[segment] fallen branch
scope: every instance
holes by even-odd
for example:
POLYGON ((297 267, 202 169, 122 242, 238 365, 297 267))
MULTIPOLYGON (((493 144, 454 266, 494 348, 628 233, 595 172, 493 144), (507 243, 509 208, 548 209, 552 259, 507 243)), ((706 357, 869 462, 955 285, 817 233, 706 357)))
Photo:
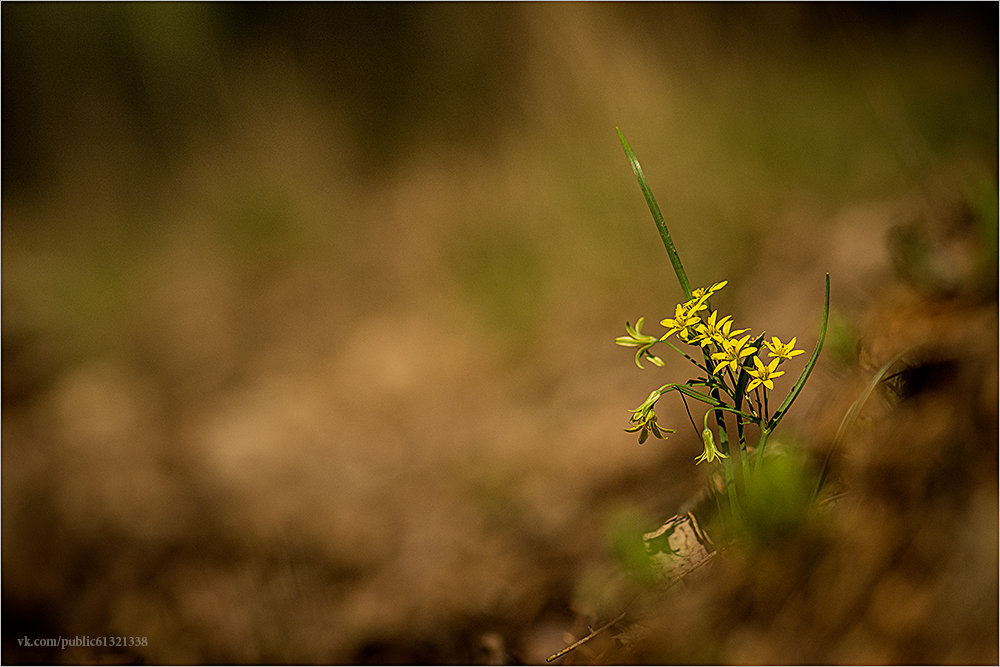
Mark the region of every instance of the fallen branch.
POLYGON ((570 645, 553 655, 546 658, 546 662, 551 662, 558 659, 568 653, 589 641, 612 626, 625 618, 626 613, 624 612, 617 617, 603 626, 593 631, 588 635, 570 645))

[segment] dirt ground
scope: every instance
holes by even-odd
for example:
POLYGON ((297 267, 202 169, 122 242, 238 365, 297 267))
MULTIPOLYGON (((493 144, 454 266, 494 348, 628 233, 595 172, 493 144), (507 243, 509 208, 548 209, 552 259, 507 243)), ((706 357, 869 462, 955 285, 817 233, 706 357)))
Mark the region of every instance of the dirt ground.
POLYGON ((996 664, 998 657, 996 6, 909 8, 891 15, 860 8, 673 5, 388 5, 43 7, 3 5, 4 92, 2 520, 3 662, 29 664, 536 664, 623 612, 626 616, 562 663, 772 664, 996 664), (825 273, 832 275, 831 325, 818 368, 776 438, 824 461, 845 415, 883 363, 905 351, 889 383, 880 383, 829 459, 835 500, 790 529, 734 547, 684 585, 660 592, 635 576, 627 561, 639 539, 702 492, 707 473, 682 403, 663 405, 661 421, 679 429, 669 440, 639 444, 624 430, 630 410, 659 384, 687 379, 683 359, 641 372, 615 340, 627 321, 668 317, 680 294, 616 136, 620 125, 640 156, 695 284, 731 281, 718 300, 743 325, 812 349, 818 333, 825 273), (19 639, 125 637, 121 646, 24 647, 19 639))

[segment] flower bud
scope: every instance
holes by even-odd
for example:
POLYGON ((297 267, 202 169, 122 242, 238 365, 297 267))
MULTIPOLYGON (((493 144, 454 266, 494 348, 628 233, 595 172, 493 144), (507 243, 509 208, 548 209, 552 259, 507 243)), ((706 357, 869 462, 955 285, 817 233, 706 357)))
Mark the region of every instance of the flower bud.
POLYGON ((704 447, 704 452, 695 459, 696 464, 706 461, 711 462, 718 458, 729 458, 715 447, 714 436, 710 428, 706 427, 702 432, 702 436, 704 447))

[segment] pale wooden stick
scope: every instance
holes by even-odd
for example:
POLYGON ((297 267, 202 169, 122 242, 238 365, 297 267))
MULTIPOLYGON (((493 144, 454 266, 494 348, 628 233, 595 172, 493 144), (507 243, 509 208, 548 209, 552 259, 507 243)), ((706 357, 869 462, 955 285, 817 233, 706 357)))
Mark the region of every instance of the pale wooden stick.
POLYGON ((593 631, 588 635, 570 645, 553 655, 546 658, 546 662, 551 662, 561 657, 592 639, 599 634, 625 618, 626 613, 624 612, 617 617, 603 626, 593 631))

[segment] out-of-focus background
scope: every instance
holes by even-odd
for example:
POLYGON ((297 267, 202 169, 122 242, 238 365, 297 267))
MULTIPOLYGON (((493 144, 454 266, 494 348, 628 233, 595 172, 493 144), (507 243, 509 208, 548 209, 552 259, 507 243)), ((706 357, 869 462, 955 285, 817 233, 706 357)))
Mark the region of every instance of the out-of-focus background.
POLYGON ((653 330, 682 297, 614 130, 620 126, 640 157, 695 286, 730 280, 714 303, 745 326, 813 349, 827 272, 833 283, 830 333, 819 366, 779 433, 784 441, 821 454, 881 363, 911 348, 909 384, 855 424, 832 460, 848 501, 821 537, 731 559, 710 579, 648 606, 650 636, 581 648, 566 660, 608 662, 997 662, 997 8, 996 4, 111 4, 5 3, 2 8, 2 452, 3 660, 9 663, 536 663, 619 613, 629 546, 704 488, 707 471, 692 462, 702 449, 680 403, 664 400, 660 419, 679 433, 641 445, 621 429, 652 388, 689 377, 684 361, 641 371, 612 339, 642 315, 653 330), (144 646, 55 648, 19 646, 17 638, 146 637, 144 646))

